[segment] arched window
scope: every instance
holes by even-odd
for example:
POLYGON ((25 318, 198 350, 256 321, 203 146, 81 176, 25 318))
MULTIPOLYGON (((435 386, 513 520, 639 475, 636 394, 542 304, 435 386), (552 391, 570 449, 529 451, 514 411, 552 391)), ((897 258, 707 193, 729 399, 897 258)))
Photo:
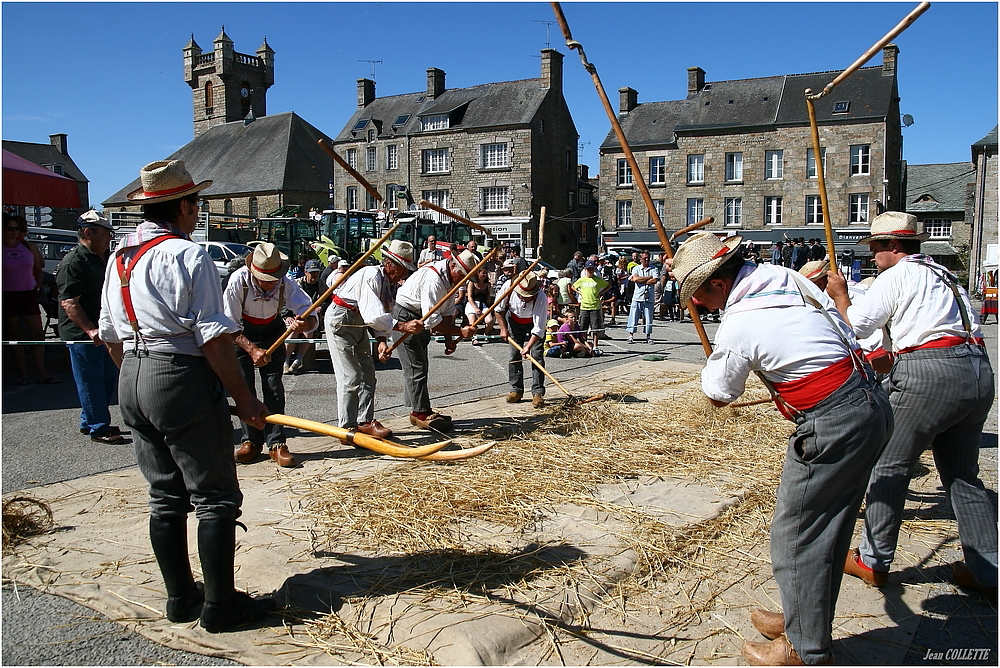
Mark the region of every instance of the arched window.
POLYGON ((214 104, 213 85, 211 81, 207 81, 204 86, 205 102, 206 111, 209 112, 213 108, 214 104))
POLYGON ((257 218, 259 214, 258 213, 258 200, 255 196, 249 199, 249 216, 253 218, 257 218))
POLYGON ((233 203, 231 199, 226 199, 224 202, 224 215, 233 215, 233 203))

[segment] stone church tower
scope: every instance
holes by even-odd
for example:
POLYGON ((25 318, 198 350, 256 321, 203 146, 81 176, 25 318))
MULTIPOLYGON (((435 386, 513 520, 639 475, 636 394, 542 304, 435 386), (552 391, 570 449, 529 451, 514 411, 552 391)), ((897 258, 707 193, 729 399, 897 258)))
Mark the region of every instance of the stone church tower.
POLYGON ((213 43, 214 50, 204 54, 192 35, 190 42, 184 48, 185 80, 193 90, 193 108, 194 136, 197 137, 213 126, 245 119, 249 116, 259 118, 266 115, 266 91, 274 82, 274 52, 265 40, 257 50, 255 56, 235 52, 232 40, 225 34, 224 27, 213 43))

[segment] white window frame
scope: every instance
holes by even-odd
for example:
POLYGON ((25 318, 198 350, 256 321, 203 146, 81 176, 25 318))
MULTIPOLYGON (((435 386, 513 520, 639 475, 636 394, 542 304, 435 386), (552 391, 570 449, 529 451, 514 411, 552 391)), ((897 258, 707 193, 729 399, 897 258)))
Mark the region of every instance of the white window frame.
POLYGON ((783 150, 767 150, 765 153, 765 171, 764 178, 767 180, 779 180, 783 179, 783 150))
POLYGON ((870 221, 870 203, 871 199, 869 193, 858 193, 849 195, 849 224, 868 224, 870 221))
POLYGON ((422 199, 423 199, 431 203, 444 208, 449 208, 449 190, 445 189, 437 189, 433 190, 426 190, 422 191, 422 199))
POLYGON ((368 142, 373 142, 377 139, 377 134, 375 129, 369 129, 367 134, 367 138, 368 142))
POLYGON ((582 206, 591 206, 591 194, 589 189, 581 189, 579 195, 579 204, 582 206))
POLYGON ((924 227, 924 231, 930 233, 930 239, 945 240, 951 239, 953 235, 953 221, 950 219, 928 219, 923 221, 924 227))
MULTIPOLYGON (((662 224, 664 218, 665 204, 665 199, 653 199, 654 209, 662 224)), ((654 229, 654 225, 653 216, 647 212, 647 228, 654 229)))
POLYGON ((450 127, 450 116, 447 114, 437 114, 439 115, 424 116, 420 118, 421 126, 421 130, 425 131, 447 129, 450 127))
POLYGON ((374 146, 370 146, 366 148, 366 171, 372 171, 377 169, 377 148, 374 146))
POLYGON ((870 175, 871 171, 871 146, 867 144, 863 145, 850 145, 850 176, 870 175))
MULTIPOLYGON (((806 174, 807 178, 818 178, 816 170, 815 158, 814 153, 814 149, 808 147, 806 158, 806 174)), ((826 147, 821 147, 821 157, 824 174, 826 174, 827 169, 826 156, 826 147)))
POLYGON ((378 209, 378 202, 372 194, 366 190, 365 193, 366 199, 366 203, 365 210, 374 210, 378 209))
POLYGON ((488 186, 480 188, 480 199, 481 211, 510 211, 510 186, 488 186))
POLYGON ((698 183, 704 183, 704 154, 689 154, 687 157, 687 183, 691 184, 698 183))
POLYGON ((616 200, 616 212, 615 223, 617 228, 623 228, 628 229, 632 228, 632 216, 633 204, 631 200, 616 200))
POLYGON ((662 185, 666 183, 666 156, 654 156, 649 158, 649 181, 651 185, 662 185))
POLYGON ((480 147, 480 169, 497 169, 510 167, 509 150, 509 143, 505 142, 482 144, 480 147))
POLYGON ((686 206, 687 214, 687 224, 690 225, 694 224, 704 219, 704 198, 688 198, 686 206))
POLYGON ((390 144, 386 146, 386 152, 385 161, 387 170, 397 170, 399 166, 398 161, 398 145, 394 144, 390 144))
POLYGON ((743 152, 727 152, 725 155, 725 178, 726 182, 743 182, 743 152))
POLYGON ((345 194, 345 210, 358 210, 358 186, 347 186, 345 194))
POLYGON ((805 202, 805 225, 823 225, 824 221, 821 196, 817 195, 807 195, 805 202))
POLYGON ((421 165, 422 173, 427 174, 447 173, 450 169, 450 152, 448 148, 436 148, 432 149, 423 149, 422 154, 421 165))
POLYGON ((780 196, 768 196, 764 198, 764 226, 782 226, 783 204, 783 198, 780 196))
POLYGON ((742 197, 727 197, 724 201, 724 222, 725 226, 738 227, 742 226, 742 197))
POLYGON ((633 176, 632 171, 627 159, 617 159, 617 177, 616 184, 620 187, 633 186, 633 176))
POLYGON ((357 169, 357 164, 358 160, 356 148, 348 148, 345 152, 345 160, 353 169, 357 169))

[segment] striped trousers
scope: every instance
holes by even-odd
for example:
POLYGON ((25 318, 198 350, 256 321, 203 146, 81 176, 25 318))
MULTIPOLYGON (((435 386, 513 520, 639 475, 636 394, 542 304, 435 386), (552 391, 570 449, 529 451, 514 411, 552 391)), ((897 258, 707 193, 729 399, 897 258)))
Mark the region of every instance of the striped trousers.
POLYGON ((990 497, 979 477, 979 451, 983 426, 993 402, 994 392, 994 374, 985 351, 979 346, 961 345, 950 348, 919 350, 900 355, 886 381, 895 419, 895 431, 872 473, 867 492, 864 530, 860 550, 864 562, 875 570, 888 571, 894 558, 908 486, 921 453, 931 447, 939 475, 955 514, 966 564, 983 587, 997 587, 997 520, 990 497))

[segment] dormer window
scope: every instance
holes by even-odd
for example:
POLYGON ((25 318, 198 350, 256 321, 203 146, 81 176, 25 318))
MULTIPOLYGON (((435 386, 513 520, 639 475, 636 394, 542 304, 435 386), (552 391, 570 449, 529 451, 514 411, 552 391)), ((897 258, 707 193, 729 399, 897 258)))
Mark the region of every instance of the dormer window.
POLYGON ((410 117, 409 113, 404 115, 400 115, 396 117, 392 124, 395 128, 401 126, 407 122, 410 117))
POLYGON ((841 114, 848 113, 850 101, 839 101, 834 103, 833 110, 833 114, 841 114))
POLYGON ((436 114, 438 115, 425 116, 420 118, 421 124, 421 129, 425 131, 432 130, 448 129, 450 126, 450 116, 447 114, 436 114))
POLYGON ((376 130, 374 129, 369 129, 368 131, 367 138, 369 142, 374 142, 376 138, 376 130))

